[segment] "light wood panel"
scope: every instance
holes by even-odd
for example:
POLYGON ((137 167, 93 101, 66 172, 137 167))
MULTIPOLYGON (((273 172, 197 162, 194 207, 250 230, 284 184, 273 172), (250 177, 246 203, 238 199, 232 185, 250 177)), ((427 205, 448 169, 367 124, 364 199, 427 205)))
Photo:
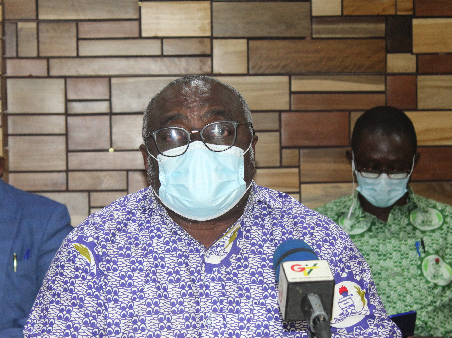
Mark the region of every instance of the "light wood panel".
POLYGON ((160 36, 164 37, 179 36, 210 36, 211 21, 210 12, 210 1, 174 1, 170 2, 141 2, 141 29, 143 37, 156 37, 160 36))
POLYGON ((352 181, 352 170, 350 164, 346 158, 345 153, 347 148, 325 148, 321 149, 300 149, 300 182, 304 183, 307 182, 335 182, 352 181))
POLYGON ((79 56, 109 56, 116 55, 114 56, 137 55, 161 55, 161 43, 160 39, 119 39, 115 40, 83 40, 79 42, 79 56))
POLYGON ((408 53, 395 53, 393 54, 387 54, 387 73, 416 73, 416 56, 408 53))
POLYGON ((448 109, 452 108, 452 95, 450 95, 452 88, 452 75, 434 75, 430 76, 424 75, 426 76, 418 76, 417 81, 418 109, 448 109))
POLYGON ((352 76, 324 75, 322 76, 291 76, 291 87, 292 91, 306 91, 310 92, 317 91, 335 91, 333 92, 342 91, 378 91, 385 92, 385 76, 375 76, 371 75, 365 76, 360 75, 352 76))
POLYGON ((163 41, 163 55, 192 55, 207 54, 211 54, 211 40, 208 38, 164 38, 163 41))
POLYGON ((445 53, 452 52, 452 18, 429 18, 427 19, 413 19, 413 53, 445 53))
POLYGON ((247 73, 248 62, 247 57, 247 40, 243 39, 213 39, 213 72, 220 74, 240 74, 247 73))
POLYGON ((342 1, 340 0, 311 0, 312 14, 314 16, 340 16, 342 11, 342 1))
POLYGON ((427 145, 452 145, 452 111, 414 111, 412 112, 407 112, 407 114, 412 121, 415 128, 418 142, 418 145, 424 146, 427 145))
POLYGON ((89 172, 85 171, 79 172, 68 172, 68 181, 69 189, 74 191, 79 190, 126 190, 126 177, 127 173, 124 171, 93 171, 89 172))
POLYGON ((301 184, 301 202, 305 205, 310 208, 316 208, 321 206, 336 199, 344 196, 351 195, 353 187, 352 183, 329 183, 325 184, 301 184))
POLYGON ((255 134, 258 136, 258 141, 256 145, 256 156, 255 154, 256 165, 259 167, 276 167, 280 166, 280 137, 279 132, 259 132, 255 134))
POLYGON ((20 22, 17 24, 18 34, 18 57, 36 57, 38 49, 37 48, 37 26, 35 22, 20 22))
POLYGON ((280 169, 257 169, 257 172, 255 178, 256 183, 259 185, 270 188, 275 190, 287 192, 292 192, 299 191, 298 173, 298 169, 294 168, 284 168, 280 169))

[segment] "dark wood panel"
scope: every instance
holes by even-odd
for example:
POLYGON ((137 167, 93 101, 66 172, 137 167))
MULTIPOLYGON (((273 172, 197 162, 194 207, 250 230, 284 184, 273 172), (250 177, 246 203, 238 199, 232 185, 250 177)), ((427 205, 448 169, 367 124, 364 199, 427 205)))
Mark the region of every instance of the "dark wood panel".
POLYGON ((295 113, 281 113, 281 142, 282 146, 349 146, 349 113, 343 112, 297 112, 295 113))
POLYGON ((250 73, 255 74, 273 74, 290 73, 294 74, 307 73, 385 73, 385 41, 382 39, 349 39, 331 40, 327 40, 250 40, 249 45, 250 73))
POLYGON ((319 18, 313 18, 313 37, 348 37, 385 37, 385 17, 321 17, 319 18))
POLYGON ((307 2, 243 2, 231 2, 221 3, 212 3, 212 13, 213 37, 279 37, 285 36, 290 37, 301 37, 310 36, 310 4, 307 2))
POLYGON ((391 16, 387 17, 386 28, 386 37, 387 53, 411 53, 413 48, 412 37, 412 16, 398 16, 391 16))
POLYGON ((399 76, 387 76, 386 92, 387 94, 387 104, 401 109, 415 109, 417 105, 416 86, 416 75, 401 75, 399 76))
POLYGON ((442 17, 447 16, 452 16, 452 2, 449 0, 415 0, 415 16, 438 16, 442 17))
POLYGON ((412 179, 414 181, 441 181, 452 180, 452 159, 452 147, 418 147, 418 151, 421 155, 420 160, 413 172, 412 179))
POLYGON ((292 109, 295 110, 357 110, 368 109, 374 106, 385 105, 385 94, 292 94, 291 98, 292 100, 292 109))
POLYGON ((444 73, 442 74, 452 73, 452 54, 423 54, 417 56, 418 70, 419 74, 436 73, 444 73))

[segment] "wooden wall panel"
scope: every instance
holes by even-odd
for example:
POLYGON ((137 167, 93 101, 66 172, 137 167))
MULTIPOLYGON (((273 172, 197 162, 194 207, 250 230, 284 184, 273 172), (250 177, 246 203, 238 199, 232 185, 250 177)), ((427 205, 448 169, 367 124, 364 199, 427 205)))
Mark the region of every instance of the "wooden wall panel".
POLYGON ((4 9, 3 34, 3 87, 0 151, 7 159, 8 169, 3 178, 19 188, 44 194, 67 204, 75 225, 90 213, 126 194, 137 191, 147 185, 142 156, 140 152, 142 113, 152 96, 172 80, 186 74, 208 74, 234 86, 243 94, 250 107, 259 141, 256 147, 257 183, 286 192, 313 208, 340 196, 352 194, 351 169, 344 155, 356 119, 369 107, 390 104, 408 111, 417 131, 421 160, 413 175, 413 185, 420 193, 451 203, 452 99, 452 4, 445 0, 392 0, 230 1, 70 0, 0 0, 4 9))
POLYGON ((279 74, 326 73, 384 73, 385 69, 385 40, 356 39, 325 40, 321 40, 251 40, 249 43, 250 73, 255 74, 279 74))
POLYGON ((212 2, 213 37, 302 37, 309 36, 311 31, 310 18, 310 2, 212 2))

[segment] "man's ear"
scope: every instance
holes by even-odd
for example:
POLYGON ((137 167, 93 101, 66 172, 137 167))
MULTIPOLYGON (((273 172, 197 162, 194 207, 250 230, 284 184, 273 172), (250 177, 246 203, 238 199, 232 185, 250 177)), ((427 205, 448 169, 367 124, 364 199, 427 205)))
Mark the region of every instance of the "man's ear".
POLYGON ((254 134, 253 136, 252 145, 253 152, 255 155, 255 146, 258 141, 258 136, 254 134))
POLYGON ((142 154, 144 162, 144 166, 147 173, 148 170, 148 161, 147 159, 148 155, 146 147, 143 143, 139 148, 142 154))
POLYGON ((352 151, 350 150, 346 150, 346 153, 345 154, 348 161, 351 166, 353 158, 352 154, 352 151))

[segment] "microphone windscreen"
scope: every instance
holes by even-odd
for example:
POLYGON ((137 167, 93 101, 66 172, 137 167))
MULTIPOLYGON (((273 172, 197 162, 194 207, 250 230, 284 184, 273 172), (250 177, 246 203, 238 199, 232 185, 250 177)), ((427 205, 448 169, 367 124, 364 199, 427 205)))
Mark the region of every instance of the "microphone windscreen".
POLYGON ((275 272, 277 282, 279 283, 279 276, 281 263, 288 261, 301 261, 318 260, 317 256, 310 246, 302 240, 298 239, 290 239, 281 243, 277 248, 274 253, 273 258, 273 265, 275 272))

